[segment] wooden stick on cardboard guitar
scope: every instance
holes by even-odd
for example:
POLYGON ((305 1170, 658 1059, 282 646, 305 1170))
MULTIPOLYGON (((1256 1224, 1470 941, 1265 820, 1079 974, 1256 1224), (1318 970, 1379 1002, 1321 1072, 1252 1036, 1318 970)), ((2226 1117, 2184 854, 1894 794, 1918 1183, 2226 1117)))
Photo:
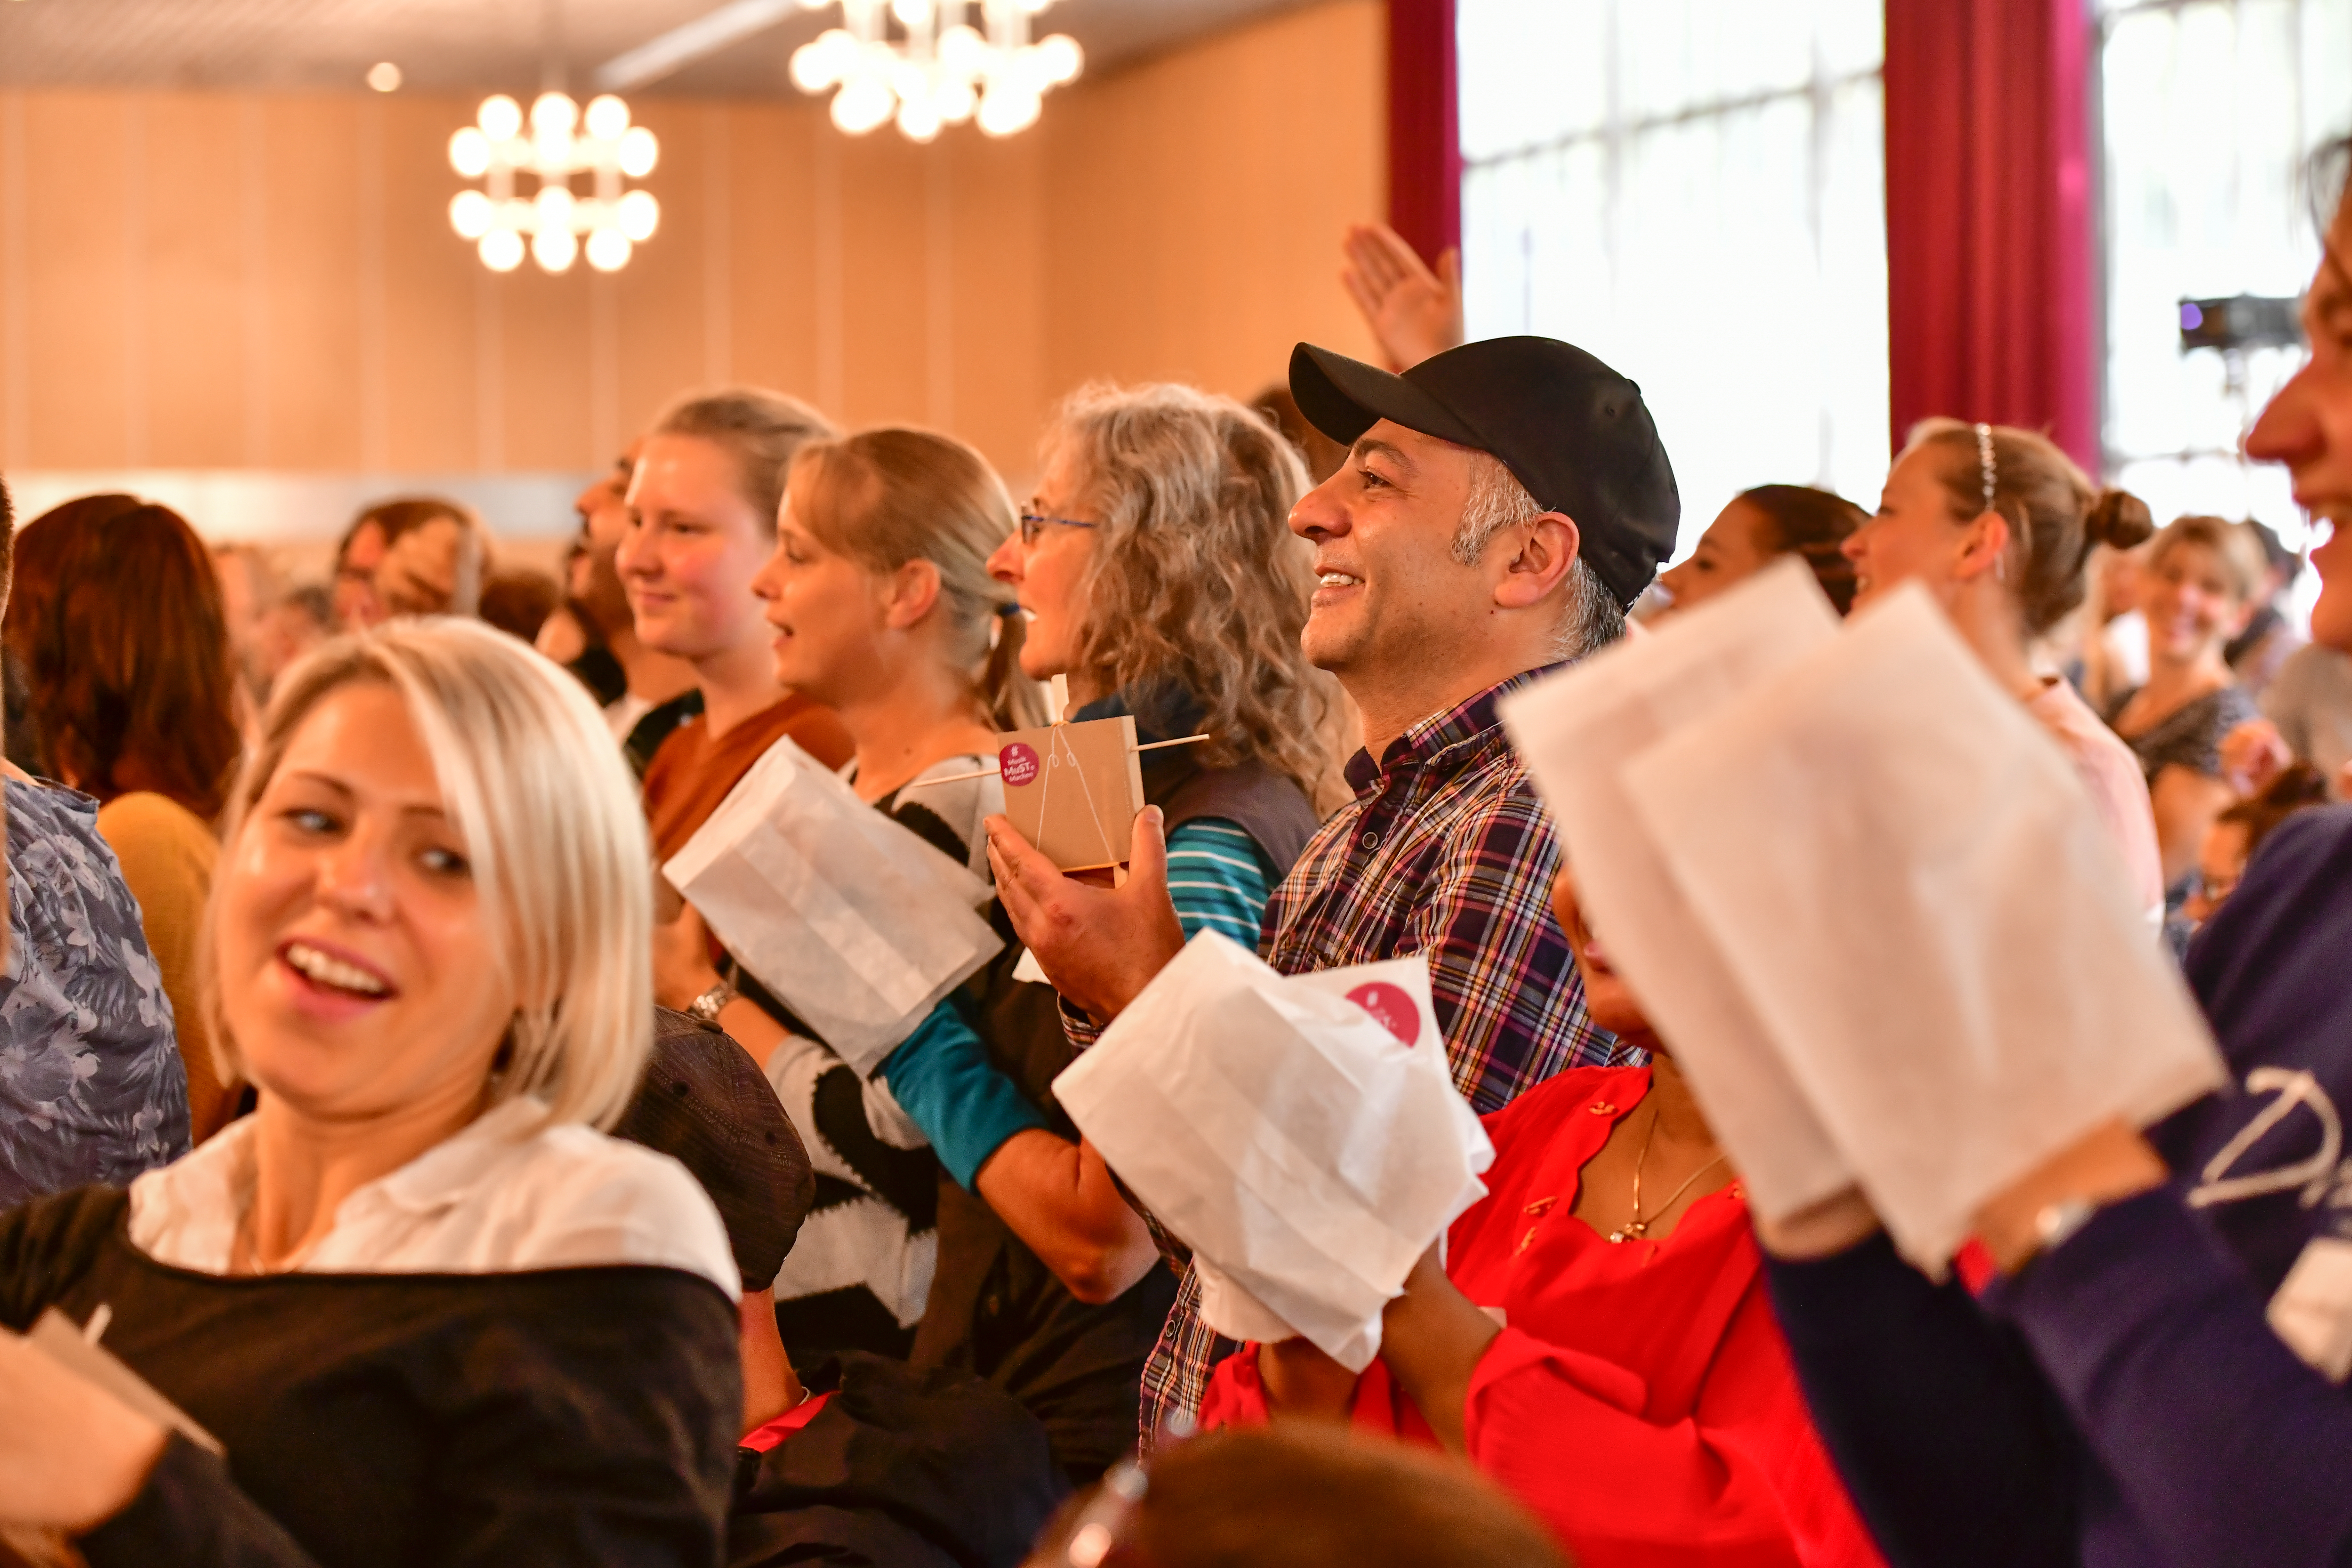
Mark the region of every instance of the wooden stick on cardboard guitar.
POLYGON ((1139 745, 1133 717, 1123 716, 999 733, 997 767, 924 781, 926 785, 994 775, 1003 779, 1007 819, 1026 839, 1065 872, 1113 869, 1126 865, 1134 820, 1145 803, 1139 754, 1143 752, 1205 742, 1204 734, 1139 745))

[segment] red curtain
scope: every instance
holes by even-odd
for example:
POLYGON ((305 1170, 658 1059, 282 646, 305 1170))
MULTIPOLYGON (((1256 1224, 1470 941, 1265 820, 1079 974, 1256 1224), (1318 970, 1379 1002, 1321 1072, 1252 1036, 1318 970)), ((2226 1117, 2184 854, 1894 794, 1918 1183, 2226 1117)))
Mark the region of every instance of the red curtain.
POLYGON ((2100 469, 2090 133, 2085 81, 2092 35, 2086 0, 1886 0, 1885 87, 1892 414, 1897 447, 1913 421, 1938 414, 2043 429, 2095 475, 2100 469))
POLYGON ((1388 0, 1389 86, 1389 223, 1432 263, 1443 250, 1459 246, 1461 227, 1461 167, 1457 112, 1457 81, 1454 0, 1388 0))

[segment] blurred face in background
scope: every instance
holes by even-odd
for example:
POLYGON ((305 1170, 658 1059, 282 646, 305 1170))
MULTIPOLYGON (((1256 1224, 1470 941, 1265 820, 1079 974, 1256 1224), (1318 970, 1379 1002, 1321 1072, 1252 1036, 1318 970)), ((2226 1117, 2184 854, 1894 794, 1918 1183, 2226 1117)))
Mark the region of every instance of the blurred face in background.
POLYGON ((374 575, 374 597, 384 616, 448 613, 456 598, 463 552, 469 544, 467 526, 455 518, 437 517, 411 528, 384 549, 374 575))
POLYGON ((2144 589, 2145 552, 2141 550, 2120 550, 2102 545, 2098 571, 2099 605, 2104 616, 2109 620, 2141 608, 2144 589))
POLYGON ((656 650, 695 661, 767 644, 772 636, 751 584, 773 548, 774 520, 761 516, 741 489, 736 457, 717 443, 698 437, 657 433, 644 439, 628 497, 632 516, 614 556, 641 642, 656 650))
POLYGON ((2219 910, 2233 891, 2242 875, 2248 858, 2247 841, 2250 829, 2242 823, 2218 821, 2208 831, 2200 850, 2198 884, 2184 903, 2183 912, 2189 921, 2200 924, 2219 910))
POLYGON ((253 698, 265 697, 272 673, 263 644, 277 596, 267 566, 251 547, 213 550, 212 558, 220 586, 225 617, 234 658, 253 698))
POLYGON ((1687 610, 1717 595, 1756 574, 1776 557, 1770 546, 1773 521, 1751 502, 1734 499, 1712 522, 1689 558, 1663 574, 1659 581, 1671 596, 1674 610, 1687 610))
POLYGON ((312 605, 296 598, 285 598, 271 607, 262 618, 256 637, 256 662, 259 693, 264 699, 279 674, 332 636, 332 628, 317 618, 312 605))
POLYGON ((2339 203, 2316 275, 2304 300, 2303 318, 2311 357, 2267 406, 2244 443, 2249 458, 2285 464, 2291 471, 2295 500, 2330 534, 2310 557, 2322 578, 2322 591, 2313 612, 2311 628, 2314 640, 2352 653, 2352 199, 2339 203))
POLYGON ((2188 663, 2219 648, 2243 628, 2253 605, 2239 595, 2216 552, 2200 544, 2177 543, 2149 563, 2142 581, 2140 607, 2147 625, 2151 657, 2177 663, 2188 663))
POLYGON ((379 624, 389 616, 376 595, 375 574, 388 549, 382 525, 370 521, 355 529, 337 560, 333 590, 333 606, 339 625, 354 629, 379 624))
POLYGON ((567 575, 567 593, 588 611, 606 635, 632 626, 633 616, 615 563, 616 552, 628 531, 631 516, 627 492, 644 441, 632 441, 610 470, 597 478, 574 499, 581 523, 579 554, 567 575))

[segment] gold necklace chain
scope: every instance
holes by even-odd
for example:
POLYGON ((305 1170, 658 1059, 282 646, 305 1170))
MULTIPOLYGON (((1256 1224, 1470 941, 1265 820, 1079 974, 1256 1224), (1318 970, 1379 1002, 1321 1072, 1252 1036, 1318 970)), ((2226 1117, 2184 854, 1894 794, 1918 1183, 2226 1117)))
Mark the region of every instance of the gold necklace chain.
MULTIPOLYGON (((1643 1170, 1660 1118, 1654 1110, 1636 1162, 1633 1184, 1633 1215, 1625 1224, 1607 1236, 1606 1239, 1613 1244, 1644 1237, 1651 1222, 1642 1218, 1641 1185, 1643 1170)), ((1726 1152, 1719 1151, 1717 1155, 1693 1172, 1657 1211, 1662 1215, 1671 1210, 1675 1204, 1700 1177, 1726 1158, 1726 1152)))

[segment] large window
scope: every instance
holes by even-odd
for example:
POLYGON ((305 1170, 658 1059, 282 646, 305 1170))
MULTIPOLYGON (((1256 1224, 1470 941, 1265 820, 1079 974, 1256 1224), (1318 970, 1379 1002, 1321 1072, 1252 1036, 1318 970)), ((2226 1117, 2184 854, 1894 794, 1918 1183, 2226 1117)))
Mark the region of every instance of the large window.
POLYGON ((1873 506, 1889 460, 1880 0, 1458 0, 1465 307, 1473 338, 1534 331, 1582 345, 1641 384, 1675 468, 1683 501, 1682 551, 1687 551, 1721 505, 1742 488, 1776 481, 1823 484, 1873 506))
POLYGON ((2283 469, 2245 465, 2236 451, 2244 425, 2304 356, 2301 349, 2259 348, 2230 360, 2211 350, 2180 353, 2180 300, 2250 294, 2295 297, 2307 284, 2318 258, 2308 195, 2297 182, 2305 155, 2329 136, 2352 130, 2352 0, 2102 0, 2099 82, 2104 121, 2106 374, 2105 441, 2109 471, 2150 503, 2159 521, 2190 511, 2258 517, 2296 542, 2303 530, 2283 469))

